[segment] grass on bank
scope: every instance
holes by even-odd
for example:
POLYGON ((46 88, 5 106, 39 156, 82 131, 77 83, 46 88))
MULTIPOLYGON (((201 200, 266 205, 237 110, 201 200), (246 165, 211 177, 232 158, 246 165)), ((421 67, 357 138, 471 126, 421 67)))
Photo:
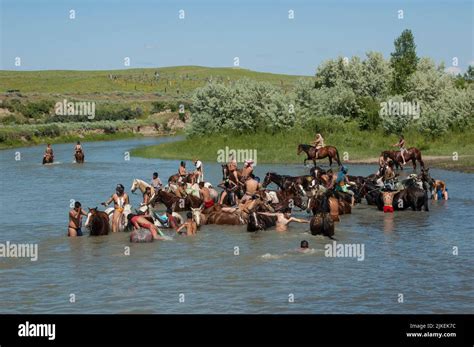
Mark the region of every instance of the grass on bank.
MULTIPOLYGON (((304 154, 297 155, 297 146, 301 143, 309 143, 314 137, 314 132, 307 129, 293 129, 285 132, 274 134, 261 133, 240 135, 219 135, 188 138, 182 141, 138 148, 132 151, 132 155, 148 158, 179 159, 188 160, 195 158, 213 162, 217 161, 217 151, 223 149, 227 146, 231 149, 257 149, 257 162, 262 163, 302 163, 305 158, 304 154)), ((357 124, 349 123, 343 129, 323 134, 326 144, 337 146, 341 160, 351 162, 379 157, 382 150, 391 149, 390 145, 399 141, 396 135, 386 135, 382 130, 370 131, 362 131, 358 129, 357 124)), ((464 133, 449 133, 441 138, 429 139, 414 130, 405 131, 405 138, 409 147, 413 146, 419 148, 424 156, 452 156, 455 151, 460 157, 457 162, 450 160, 442 160, 444 168, 456 167, 465 171, 474 172, 474 158, 465 156, 474 153, 474 139, 464 133)), ((329 162, 324 158, 324 163, 329 162)))

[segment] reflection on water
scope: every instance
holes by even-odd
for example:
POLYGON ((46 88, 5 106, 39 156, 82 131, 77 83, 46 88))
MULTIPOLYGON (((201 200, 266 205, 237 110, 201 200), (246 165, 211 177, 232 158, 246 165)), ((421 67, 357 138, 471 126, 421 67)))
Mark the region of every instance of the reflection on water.
MULTIPOLYGON (((66 237, 67 216, 71 199, 81 201, 84 207, 95 207, 109 197, 117 183, 123 183, 128 191, 134 177, 150 181, 152 172, 158 171, 163 181, 177 171, 179 160, 150 160, 132 157, 130 161, 124 160, 123 153, 135 147, 174 139, 143 139, 109 142, 84 143, 87 161, 84 165, 72 164, 72 144, 54 145, 56 157, 60 163, 46 167, 40 164, 43 147, 35 147, 0 151, 1 185, 1 242, 38 242, 39 260, 33 263, 28 259, 0 258, 1 286, 0 313, 7 313, 305 313, 436 313, 451 312, 474 313, 473 274, 473 187, 465 184, 472 181, 473 175, 432 169, 432 176, 447 181, 451 200, 431 202, 429 213, 408 211, 383 214, 372 206, 358 205, 351 215, 343 216, 336 226, 336 237, 340 243, 359 243, 365 246, 365 259, 325 257, 324 248, 329 239, 308 234, 308 225, 294 223, 286 234, 273 231, 247 233, 244 226, 204 226, 195 237, 177 237, 171 232, 166 232, 171 241, 142 244, 130 244, 126 233, 94 238, 86 237, 71 239, 66 237), (309 240, 311 251, 303 254, 296 251, 302 239, 309 240), (397 302, 397 293, 404 293, 405 305, 397 302), (22 161, 14 161, 14 151, 21 151, 22 161), (295 294, 295 302, 288 303, 289 292, 295 294), (69 303, 70 293, 75 293, 76 303, 69 303), (459 255, 453 255, 453 246, 459 247, 459 255), (184 294, 185 302, 179 302, 180 294, 184 294), (125 247, 130 247, 130 255, 126 256, 125 247), (239 255, 234 255, 235 247, 239 248, 239 255)), ((259 165, 255 171, 261 178, 268 171, 297 175, 308 173, 308 168, 299 165, 259 165)), ((217 183, 221 175, 219 164, 204 163, 207 180, 217 183)), ((367 175, 375 171, 375 167, 349 165, 351 175, 367 175)), ((140 194, 129 194, 135 207, 141 200, 140 194)), ((297 211, 297 217, 310 218, 304 211, 297 211)))

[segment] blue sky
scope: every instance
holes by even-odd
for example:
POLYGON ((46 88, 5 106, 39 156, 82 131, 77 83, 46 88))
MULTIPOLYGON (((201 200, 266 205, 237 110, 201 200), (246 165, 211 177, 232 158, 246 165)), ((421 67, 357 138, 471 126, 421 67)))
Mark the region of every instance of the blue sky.
POLYGON ((474 59, 473 46, 473 2, 466 0, 437 1, 405 0, 363 0, 359 1, 339 0, 192 0, 188 1, 178 0, 1 0, 1 24, 0 69, 16 70, 73 69, 81 70, 116 69, 124 68, 124 57, 130 57, 131 68, 194 65, 223 67, 232 66, 234 57, 239 57, 241 67, 259 71, 292 74, 313 75, 318 64, 327 59, 343 56, 363 55, 368 51, 380 51, 388 58, 393 48, 393 40, 406 28, 413 30, 419 56, 429 56, 439 63, 443 61, 450 67, 453 56, 458 58, 460 70, 464 71, 474 59), (76 10, 75 20, 68 19, 70 9, 76 10), (14 65, 15 57, 21 57, 21 68, 14 65), (294 20, 287 19, 289 9, 294 10, 294 20), (185 19, 178 19, 180 9, 185 10, 185 19), (399 9, 404 10, 404 19, 397 19, 399 9))

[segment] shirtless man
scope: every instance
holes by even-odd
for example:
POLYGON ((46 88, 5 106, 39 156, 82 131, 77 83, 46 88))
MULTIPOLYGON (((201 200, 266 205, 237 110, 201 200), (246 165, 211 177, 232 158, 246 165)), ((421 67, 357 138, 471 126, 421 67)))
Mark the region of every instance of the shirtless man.
POLYGON ((185 223, 180 226, 177 230, 178 235, 179 234, 185 234, 188 236, 192 236, 196 235, 197 231, 197 225, 193 218, 192 212, 187 212, 187 219, 185 223), (185 227, 187 231, 182 231, 185 227))
POLYGON ((129 203, 129 199, 128 195, 124 191, 124 187, 122 184, 118 184, 116 188, 116 193, 111 196, 107 201, 102 203, 103 206, 108 206, 112 202, 114 202, 114 210, 112 220, 112 232, 119 232, 119 225, 123 214, 124 206, 129 203))
POLYGON ((403 161, 403 165, 406 165, 405 156, 404 158, 404 153, 407 151, 405 147, 405 143, 404 136, 402 135, 400 135, 400 137, 399 141, 395 144, 391 145, 394 147, 399 147, 400 149, 400 153, 402 157, 403 161))
POLYGON ((178 170, 178 176, 179 174, 178 183, 184 182, 184 180, 186 177, 187 176, 186 165, 184 161, 181 161, 180 166, 178 170))
POLYGON ((137 229, 144 228, 150 230, 154 239, 157 240, 161 240, 165 239, 159 236, 158 235, 159 229, 143 215, 129 214, 127 217, 129 223, 133 225, 134 229, 135 230, 139 230, 137 229))
POLYGON ((244 166, 242 170, 242 179, 245 180, 246 180, 247 177, 251 177, 253 172, 253 165, 254 161, 252 160, 246 160, 244 164, 244 166))
POLYGON ((304 223, 309 223, 309 221, 307 220, 291 217, 291 209, 289 208, 287 209, 286 209, 282 212, 273 213, 265 212, 256 212, 263 215, 264 215, 277 217, 276 226, 276 230, 279 231, 283 231, 281 232, 287 231, 289 222, 293 222, 304 223))
POLYGON ((260 186, 258 181, 250 177, 247 177, 247 179, 244 184, 245 189, 245 193, 241 200, 241 204, 245 202, 249 199, 259 190, 260 186))
POLYGON ((383 191, 382 192, 382 197, 384 205, 383 208, 383 212, 386 213, 394 213, 393 202, 394 195, 398 192, 392 190, 390 186, 386 185, 383 191))
POLYGON ((87 212, 81 208, 81 203, 77 201, 76 201, 74 205, 74 208, 69 211, 69 215, 68 236, 70 237, 83 236, 82 229, 81 231, 82 221, 82 216, 87 216, 87 212))
POLYGON ((45 157, 50 156, 53 162, 54 160, 54 155, 53 150, 51 146, 48 142, 47 147, 44 154, 44 158, 47 158, 45 157))
POLYGON ((217 186, 223 189, 224 189, 221 195, 219 200, 219 204, 222 205, 226 202, 230 201, 232 206, 237 204, 238 203, 238 199, 235 193, 235 192, 238 188, 238 184, 237 186, 232 180, 227 179, 226 180, 217 186))
POLYGON ((200 182, 199 185, 199 190, 200 196, 204 203, 204 205, 203 210, 208 209, 214 206, 214 201, 211 197, 210 191, 206 186, 205 188, 204 182, 200 182))
POLYGON ((235 182, 239 182, 238 178, 238 174, 237 172, 238 168, 237 166, 237 162, 233 154, 230 154, 229 157, 228 167, 229 171, 229 176, 233 176, 235 178, 235 182))

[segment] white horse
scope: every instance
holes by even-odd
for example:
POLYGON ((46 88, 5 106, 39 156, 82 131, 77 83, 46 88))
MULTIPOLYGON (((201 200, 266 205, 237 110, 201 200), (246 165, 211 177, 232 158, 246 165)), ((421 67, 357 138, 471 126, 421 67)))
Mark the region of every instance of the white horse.
POLYGON ((138 188, 142 193, 144 193, 146 188, 149 187, 150 187, 152 196, 155 194, 155 190, 151 185, 144 181, 136 178, 136 179, 133 180, 132 185, 130 189, 133 194, 138 188))

